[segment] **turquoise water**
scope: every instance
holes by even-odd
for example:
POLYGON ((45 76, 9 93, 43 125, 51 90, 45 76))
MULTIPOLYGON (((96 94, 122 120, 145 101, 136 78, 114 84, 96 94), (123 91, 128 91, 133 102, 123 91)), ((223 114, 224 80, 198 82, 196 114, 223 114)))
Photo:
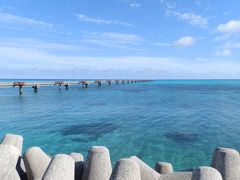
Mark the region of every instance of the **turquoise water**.
POLYGON ((80 86, 71 86, 68 91, 63 90, 59 92, 57 87, 42 87, 36 95, 31 88, 23 88, 24 95, 19 96, 17 88, 8 88, 0 89, 0 137, 9 132, 24 135, 24 150, 32 146, 39 146, 50 154, 60 153, 81 152, 86 156, 88 148, 94 145, 106 145, 110 150, 113 163, 120 158, 136 155, 152 166, 158 161, 172 162, 175 170, 180 170, 210 164, 212 153, 215 147, 219 146, 230 147, 240 150, 240 81, 236 80, 164 80, 137 84, 104 86, 99 88, 93 86, 83 90, 80 86))

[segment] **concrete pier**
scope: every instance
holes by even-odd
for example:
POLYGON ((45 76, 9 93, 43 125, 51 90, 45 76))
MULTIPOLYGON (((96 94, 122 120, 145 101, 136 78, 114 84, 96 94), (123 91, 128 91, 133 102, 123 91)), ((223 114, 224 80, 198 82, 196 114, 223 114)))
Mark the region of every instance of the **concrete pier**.
POLYGON ((80 81, 79 84, 82 84, 83 89, 84 88, 88 88, 89 82, 87 81, 80 81))
POLYGON ((23 87, 32 87, 35 93, 37 93, 39 88, 41 87, 52 86, 58 86, 58 90, 60 91, 62 90, 62 86, 64 86, 67 91, 69 88, 69 86, 76 85, 74 86, 81 84, 83 88, 89 88, 87 87, 91 84, 97 84, 97 87, 101 87, 103 84, 107 84, 108 86, 112 85, 113 82, 115 82, 117 86, 121 81, 124 85, 126 81, 127 83, 127 84, 135 82, 136 84, 137 82, 140 83, 150 81, 150 80, 111 80, 92 80, 90 81, 70 81, 66 82, 64 81, 46 82, 33 82, 35 83, 27 82, 22 82, 4 83, 0 83, 0 88, 17 87, 19 88, 19 95, 22 95, 23 93, 23 87))

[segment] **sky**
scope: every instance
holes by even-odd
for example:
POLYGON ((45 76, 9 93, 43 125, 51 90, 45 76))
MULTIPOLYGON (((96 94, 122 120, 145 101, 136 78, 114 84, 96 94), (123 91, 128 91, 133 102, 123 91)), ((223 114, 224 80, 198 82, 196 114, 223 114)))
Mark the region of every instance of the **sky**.
POLYGON ((0 78, 23 78, 30 79, 37 78, 88 79, 103 78, 114 79, 118 78, 135 79, 224 79, 240 78, 240 15, 239 10, 240 4, 239 0, 134 0, 24 0, 0 0, 0 78))

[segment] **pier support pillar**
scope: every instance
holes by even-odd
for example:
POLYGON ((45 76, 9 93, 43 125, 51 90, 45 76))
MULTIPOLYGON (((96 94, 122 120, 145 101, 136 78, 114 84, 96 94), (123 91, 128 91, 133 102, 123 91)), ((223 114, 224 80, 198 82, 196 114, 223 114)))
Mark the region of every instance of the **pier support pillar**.
POLYGON ((33 88, 35 93, 39 92, 38 91, 39 85, 35 85, 31 87, 33 88))
POLYGON ((19 95, 22 95, 23 94, 22 90, 22 86, 19 86, 19 95))
POLYGON ((119 82, 119 81, 117 80, 115 81, 118 86, 119 82))
POLYGON ((66 90, 70 89, 69 88, 69 84, 66 84, 64 85, 66 90))

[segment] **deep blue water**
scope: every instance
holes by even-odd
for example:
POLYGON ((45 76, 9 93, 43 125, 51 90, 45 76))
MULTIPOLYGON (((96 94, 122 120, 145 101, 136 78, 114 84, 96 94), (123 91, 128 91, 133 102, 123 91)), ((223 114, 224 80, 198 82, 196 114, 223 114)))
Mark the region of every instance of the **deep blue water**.
POLYGON ((83 90, 80 86, 71 86, 68 91, 63 90, 59 92, 57 87, 42 87, 36 95, 31 88, 23 88, 24 94, 19 97, 17 88, 6 88, 0 89, 0 134, 1 138, 5 133, 16 133, 24 136, 24 150, 32 146, 39 146, 51 155, 59 153, 81 152, 86 156, 88 148, 94 145, 104 145, 109 148, 113 162, 120 158, 136 155, 152 166, 158 161, 172 162, 175 170, 180 170, 210 164, 213 150, 218 146, 230 147, 240 150, 240 80, 164 80, 137 84, 104 86, 99 88, 93 86, 83 90))

